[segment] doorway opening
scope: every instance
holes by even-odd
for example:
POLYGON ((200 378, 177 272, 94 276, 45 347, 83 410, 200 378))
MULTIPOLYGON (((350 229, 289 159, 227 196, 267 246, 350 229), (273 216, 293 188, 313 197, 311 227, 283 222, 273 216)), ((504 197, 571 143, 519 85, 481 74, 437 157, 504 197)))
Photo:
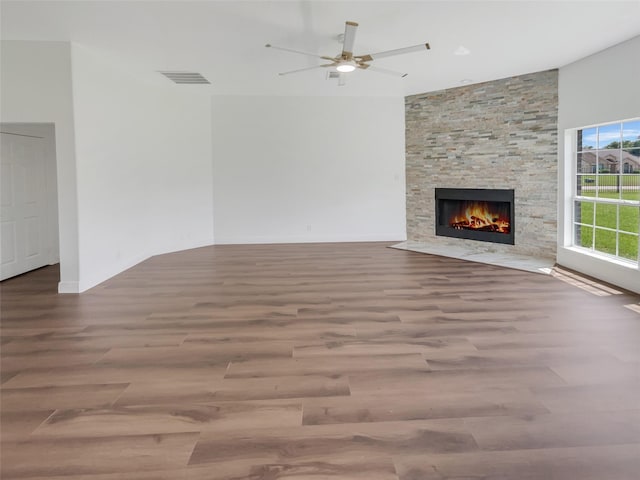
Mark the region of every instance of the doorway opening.
POLYGON ((0 240, 1 255, 0 270, 0 281, 46 266, 56 264, 60 261, 57 189, 57 171, 55 137, 55 128, 53 124, 37 123, 1 123, 0 128, 0 153, 1 157, 0 174, 1 183, 0 240))

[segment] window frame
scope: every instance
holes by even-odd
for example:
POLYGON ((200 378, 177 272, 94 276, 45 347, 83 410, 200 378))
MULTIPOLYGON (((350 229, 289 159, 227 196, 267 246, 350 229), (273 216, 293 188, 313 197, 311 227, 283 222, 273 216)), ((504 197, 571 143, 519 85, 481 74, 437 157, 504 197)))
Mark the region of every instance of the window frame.
POLYGON ((620 229, 620 206, 629 206, 638 208, 640 226, 640 200, 630 200, 622 198, 623 189, 617 198, 599 197, 600 177, 615 178, 618 186, 623 184, 623 175, 628 174, 623 171, 623 156, 624 124, 632 122, 640 122, 640 117, 637 118, 600 124, 574 129, 571 138, 571 177, 571 236, 570 245, 574 248, 582 250, 607 260, 613 260, 625 263, 640 268, 640 227, 638 232, 631 232, 620 229), (619 124, 620 132, 620 144, 618 148, 618 168, 615 174, 601 172, 599 152, 612 149, 601 148, 599 138, 600 128, 619 124), (597 224, 597 210, 599 205, 616 205, 616 224, 614 228, 597 224), (635 260, 620 255, 620 234, 635 236, 638 244, 637 253, 635 260), (615 233, 615 254, 596 249, 596 234, 599 231, 615 233), (579 141, 581 131, 595 129, 597 136, 595 149, 584 149, 584 144, 579 141), (593 204, 591 223, 583 223, 582 218, 578 221, 577 210, 586 202, 593 204), (586 172, 583 167, 578 171, 579 162, 584 162, 580 155, 593 150, 595 156, 592 171, 586 172), (584 187, 584 181, 586 176, 593 177, 594 196, 578 195, 578 186, 584 187), (590 247, 578 244, 578 236, 579 228, 591 229, 590 247))

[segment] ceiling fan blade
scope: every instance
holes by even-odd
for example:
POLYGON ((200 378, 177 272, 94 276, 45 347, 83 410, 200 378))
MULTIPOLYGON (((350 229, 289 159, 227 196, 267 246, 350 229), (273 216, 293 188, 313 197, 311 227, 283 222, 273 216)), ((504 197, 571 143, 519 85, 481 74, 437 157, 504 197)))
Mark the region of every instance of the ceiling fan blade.
POLYGON ((355 40, 356 33, 358 25, 356 22, 347 21, 345 24, 345 29, 343 43, 343 48, 342 53, 340 57, 346 60, 350 60, 353 56, 353 48, 355 40))
POLYGON ((270 44, 266 44, 265 47, 274 49, 279 50, 295 53, 322 59, 334 61, 336 59, 329 57, 325 56, 321 56, 316 54, 300 51, 282 47, 275 46, 270 44))
POLYGON ((382 73, 395 76, 398 77, 405 77, 409 74, 405 73, 398 72, 391 70, 377 67, 366 64, 361 64, 358 68, 369 70, 376 72, 382 73))
POLYGON ((370 54, 355 57, 360 61, 364 61, 365 62, 375 60, 381 58, 409 53, 431 49, 428 43, 424 43, 426 44, 421 44, 403 48, 370 54))
POLYGON ((279 73, 278 75, 282 76, 301 72, 315 69, 319 68, 328 67, 332 66, 334 64, 324 64, 320 65, 317 65, 296 70, 279 73))

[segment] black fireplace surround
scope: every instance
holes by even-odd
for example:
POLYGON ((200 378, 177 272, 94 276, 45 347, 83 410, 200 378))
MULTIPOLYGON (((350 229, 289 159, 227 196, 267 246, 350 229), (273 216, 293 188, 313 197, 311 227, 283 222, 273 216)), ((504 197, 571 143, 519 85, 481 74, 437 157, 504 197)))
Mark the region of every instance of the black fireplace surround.
POLYGON ((435 235, 514 245, 515 241, 514 230, 514 190, 463 188, 435 188, 436 234, 435 235), (474 210, 490 212, 486 220, 467 214, 470 218, 469 220, 461 220, 465 213, 474 210))

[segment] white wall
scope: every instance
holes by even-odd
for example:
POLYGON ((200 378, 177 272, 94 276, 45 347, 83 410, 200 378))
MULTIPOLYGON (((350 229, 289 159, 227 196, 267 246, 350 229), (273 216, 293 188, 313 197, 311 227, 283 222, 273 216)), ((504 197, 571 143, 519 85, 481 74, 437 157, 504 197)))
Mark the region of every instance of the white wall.
POLYGON ((637 60, 640 49, 640 36, 628 41, 566 66, 559 69, 559 147, 560 165, 565 165, 564 169, 560 168, 560 193, 558 263, 636 292, 640 292, 640 269, 607 262, 594 256, 584 254, 571 248, 571 217, 564 213, 571 207, 571 200, 573 176, 571 146, 565 139, 566 130, 628 119, 640 115, 640 91, 638 86, 640 77, 640 64, 637 60))
POLYGON ((76 291, 79 279, 76 168, 71 80, 71 67, 70 44, 63 42, 1 41, 0 88, 0 121, 11 123, 53 123, 55 128, 55 147, 57 167, 60 261, 61 269, 59 291, 76 291))
POLYGON ((211 122, 209 96, 198 95, 183 87, 167 82, 167 88, 143 84, 117 65, 111 64, 99 53, 75 44, 72 48, 72 61, 78 188, 80 273, 79 291, 83 291, 153 255, 205 245, 213 243, 213 224, 211 152, 211 122))
POLYGON ((263 243, 398 240, 405 240, 404 118, 404 99, 383 97, 261 97, 221 96, 212 98, 215 243, 263 243))

